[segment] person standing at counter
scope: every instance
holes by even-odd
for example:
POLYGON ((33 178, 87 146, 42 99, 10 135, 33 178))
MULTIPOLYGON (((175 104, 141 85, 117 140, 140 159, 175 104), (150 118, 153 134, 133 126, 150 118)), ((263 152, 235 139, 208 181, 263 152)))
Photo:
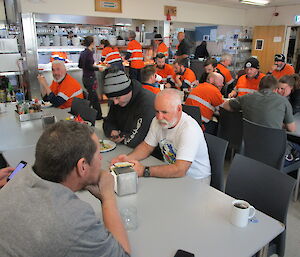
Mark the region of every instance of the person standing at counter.
POLYGON ((183 60, 184 65, 185 67, 189 67, 189 61, 190 49, 191 47, 187 40, 185 38, 185 33, 183 32, 179 32, 177 36, 177 38, 179 42, 178 47, 177 45, 177 50, 175 58, 177 60, 183 60))
POLYGON ((98 67, 94 65, 93 51, 94 47, 94 40, 92 36, 88 36, 84 38, 83 45, 87 48, 83 51, 82 51, 80 55, 78 67, 82 69, 83 71, 83 75, 82 80, 84 85, 88 92, 88 101, 89 99, 91 105, 98 113, 96 119, 98 120, 102 119, 102 112, 98 96, 96 91, 97 85, 97 83, 95 71, 97 71, 100 69, 98 67))
POLYGON ((141 84, 136 80, 130 80, 123 71, 117 70, 114 68, 109 68, 106 72, 104 79, 104 92, 109 99, 113 101, 110 107, 108 114, 103 123, 103 129, 106 137, 117 143, 121 143, 121 142, 130 147, 134 147, 143 141, 149 129, 152 118, 155 116, 154 103, 155 94, 143 88, 141 84))
POLYGON ((53 80, 50 88, 44 76, 40 74, 37 77, 40 84, 41 89, 41 93, 44 101, 50 101, 54 107, 57 107, 62 109, 71 107, 72 103, 74 97, 83 98, 83 92, 81 86, 78 81, 68 74, 67 73, 64 61, 54 60, 52 63, 52 70, 53 80))
POLYGON ((32 168, 21 171, 0 190, 0 228, 3 235, 0 241, 0 247, 1 257, 16 256, 44 257, 103 256, 128 257, 131 251, 128 237, 118 210, 114 189, 114 178, 108 171, 101 170, 102 161, 99 140, 92 128, 86 125, 71 121, 60 121, 45 130, 37 142, 35 154, 35 162, 32 168), (102 212, 103 219, 99 219, 91 205, 79 198, 75 193, 86 188, 97 199, 99 208, 102 212))
POLYGON ((196 59, 200 58, 204 58, 205 59, 209 57, 209 54, 207 50, 207 43, 206 41, 202 41, 200 45, 196 47, 195 54, 194 58, 196 59))
POLYGON ((163 39, 161 35, 162 34, 155 34, 154 39, 154 43, 156 47, 156 57, 159 54, 164 54, 164 55, 166 59, 167 62, 169 54, 168 52, 169 50, 167 46, 163 41, 163 39))
POLYGON ((128 38, 130 41, 128 44, 127 49, 127 53, 124 59, 130 61, 129 74, 130 79, 135 79, 141 82, 141 69, 145 66, 143 57, 143 53, 141 44, 136 40, 135 41, 136 35, 137 34, 133 31, 131 30, 127 33, 129 33, 128 38))
POLYGON ((109 64, 109 66, 114 66, 118 68, 119 69, 124 71, 124 67, 123 65, 121 56, 119 51, 117 47, 113 47, 108 40, 103 39, 100 43, 101 43, 101 47, 103 48, 102 52, 101 61, 109 64))

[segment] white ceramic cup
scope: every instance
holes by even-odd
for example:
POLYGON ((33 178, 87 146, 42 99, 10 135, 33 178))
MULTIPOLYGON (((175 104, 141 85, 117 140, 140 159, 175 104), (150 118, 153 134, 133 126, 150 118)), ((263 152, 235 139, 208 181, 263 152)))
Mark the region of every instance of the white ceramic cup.
POLYGON ((248 220, 254 217, 254 216, 256 212, 255 208, 252 206, 247 202, 243 200, 236 200, 232 202, 231 222, 231 223, 236 226, 242 228, 247 226, 248 224, 248 220))

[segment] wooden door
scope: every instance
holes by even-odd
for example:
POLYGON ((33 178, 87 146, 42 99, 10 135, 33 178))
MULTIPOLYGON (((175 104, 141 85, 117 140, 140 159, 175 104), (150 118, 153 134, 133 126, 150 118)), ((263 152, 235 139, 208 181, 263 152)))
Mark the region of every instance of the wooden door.
POLYGON ((253 32, 253 38, 251 55, 257 57, 260 63, 260 70, 265 73, 269 71, 274 62, 274 55, 278 53, 283 53, 286 34, 286 26, 255 26, 253 32), (263 45, 261 50, 256 50, 257 40, 263 40, 263 45))

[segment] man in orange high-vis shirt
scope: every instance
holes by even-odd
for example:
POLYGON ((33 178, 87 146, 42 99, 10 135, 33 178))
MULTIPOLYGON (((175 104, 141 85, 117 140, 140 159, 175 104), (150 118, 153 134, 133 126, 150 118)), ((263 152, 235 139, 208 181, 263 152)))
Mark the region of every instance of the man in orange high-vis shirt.
POLYGON ((202 83, 200 84, 192 90, 187 99, 185 104, 200 107, 202 121, 205 128, 205 132, 216 135, 217 129, 217 123, 212 120, 213 115, 220 105, 222 105, 224 101, 222 95, 220 91, 223 86, 224 79, 222 75, 216 72, 213 72, 208 75, 208 82, 202 83))
POLYGON ((161 53, 161 54, 165 54, 164 55, 167 60, 169 55, 169 50, 167 46, 163 41, 163 39, 161 35, 162 34, 156 34, 154 37, 154 42, 156 46, 156 56, 161 53))
POLYGON ((259 62, 256 58, 252 57, 250 57, 245 63, 244 67, 246 74, 241 76, 238 80, 236 85, 234 89, 228 96, 231 98, 244 95, 249 93, 253 93, 257 91, 259 86, 260 80, 266 75, 259 71, 259 62))
POLYGON ((75 97, 83 99, 83 92, 81 86, 77 80, 70 76, 67 72, 63 61, 57 60, 52 61, 52 68, 53 80, 50 88, 44 76, 38 74, 38 78, 41 88, 41 93, 44 101, 50 101, 54 107, 57 107, 62 109, 71 107, 74 96, 75 97))
POLYGON ((131 41, 128 43, 127 52, 125 59, 129 61, 130 63, 129 72, 129 76, 131 79, 135 79, 141 82, 141 77, 140 73, 141 69, 145 66, 143 58, 143 53, 141 44, 137 41, 135 39, 137 34, 133 31, 129 31, 128 39, 131 41))
POLYGON ((159 93, 160 91, 160 85, 157 83, 156 78, 156 70, 154 65, 146 65, 141 71, 142 87, 150 91, 155 94, 159 93))
POLYGON ((274 59, 274 64, 271 68, 271 70, 266 74, 271 74, 279 80, 279 79, 285 75, 291 75, 295 73, 294 67, 286 63, 285 62, 285 56, 282 54, 275 54, 274 59))
POLYGON ((196 82, 196 77, 194 73, 191 69, 184 67, 185 61, 184 59, 178 59, 180 60, 175 60, 173 67, 174 67, 175 74, 173 78, 174 81, 173 86, 177 87, 176 88, 181 90, 186 89, 190 89, 196 82))
POLYGON ((227 68, 231 65, 232 61, 232 56, 229 54, 223 54, 220 61, 217 65, 217 68, 224 77, 225 81, 224 80, 224 85, 226 89, 224 93, 226 97, 233 89, 234 85, 234 80, 229 69, 227 68))
POLYGON ((171 87, 171 83, 175 84, 175 82, 173 78, 174 77, 176 76, 175 72, 172 66, 171 65, 166 63, 165 61, 166 59, 164 54, 160 53, 156 56, 156 72, 158 75, 162 77, 162 81, 159 82, 165 84, 165 88, 166 86, 168 88, 171 87))

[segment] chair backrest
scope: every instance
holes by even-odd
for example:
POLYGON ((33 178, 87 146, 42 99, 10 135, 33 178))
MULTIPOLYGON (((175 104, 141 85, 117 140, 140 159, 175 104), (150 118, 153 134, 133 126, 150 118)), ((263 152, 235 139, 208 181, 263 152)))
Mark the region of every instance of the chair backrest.
POLYGON ((224 164, 226 152, 228 144, 226 140, 219 138, 210 134, 204 133, 208 149, 210 161, 211 169, 211 181, 210 185, 215 188, 223 192, 224 190, 224 164))
MULTIPOLYGON (((232 162, 226 184, 225 193, 235 198, 247 201, 257 209, 283 223, 286 224, 287 214, 290 200, 295 183, 294 179, 276 169, 258 161, 249 158, 238 154, 236 154, 232 162)), ((276 238, 273 242, 276 246, 278 255, 283 257, 285 248, 285 232, 284 232, 276 238)))
POLYGON ((78 114, 82 117, 83 120, 91 122, 94 127, 95 125, 96 118, 98 111, 94 109, 89 107, 90 106, 85 106, 81 108, 80 109, 80 110, 78 114))
POLYGON ((218 130, 217 136, 226 140, 229 142, 229 147, 233 148, 237 151, 241 150, 242 140, 242 135, 243 131, 242 122, 242 112, 234 112, 228 111, 221 107, 219 113, 220 111, 218 130))
POLYGON ((74 97, 72 103, 70 113, 74 115, 78 115, 81 108, 85 107, 89 107, 90 103, 90 101, 86 99, 82 99, 80 98, 74 97))
POLYGON ((281 129, 276 129, 263 126, 250 121, 243 118, 243 133, 244 151, 244 155, 248 157, 264 163, 275 168, 280 170, 283 168, 285 152, 286 152, 286 146, 287 138, 285 130, 281 129))
POLYGON ((189 115, 195 119, 201 128, 202 123, 201 112, 200 107, 196 106, 187 105, 183 104, 182 106, 182 110, 189 115))

